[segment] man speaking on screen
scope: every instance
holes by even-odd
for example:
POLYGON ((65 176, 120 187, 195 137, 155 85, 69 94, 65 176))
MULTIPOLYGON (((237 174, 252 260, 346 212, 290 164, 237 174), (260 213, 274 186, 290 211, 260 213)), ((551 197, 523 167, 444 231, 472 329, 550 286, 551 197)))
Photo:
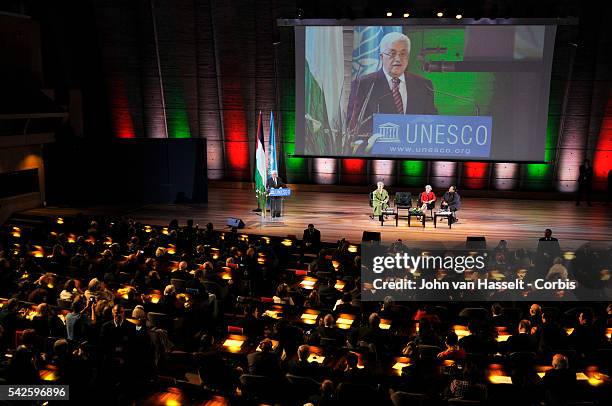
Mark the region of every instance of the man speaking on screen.
MULTIPOLYGON (((382 68, 376 72, 364 76, 356 80, 352 87, 348 113, 349 133, 357 140, 365 141, 372 135, 373 115, 377 113, 392 114, 417 114, 434 115, 438 113, 434 103, 433 86, 431 81, 423 77, 406 71, 409 61, 411 43, 407 36, 398 32, 391 32, 384 36, 379 45, 382 68)), ((359 143, 365 147, 365 142, 359 143)))

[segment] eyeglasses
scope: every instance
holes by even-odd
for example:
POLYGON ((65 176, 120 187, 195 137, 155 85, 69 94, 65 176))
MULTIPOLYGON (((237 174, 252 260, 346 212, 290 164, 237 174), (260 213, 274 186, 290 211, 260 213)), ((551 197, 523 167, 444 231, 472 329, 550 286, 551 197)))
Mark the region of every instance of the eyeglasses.
POLYGON ((393 50, 394 51, 387 52, 383 52, 381 53, 393 59, 397 58, 398 57, 401 59, 407 59, 409 55, 407 52, 403 51, 398 53, 397 51, 393 50))

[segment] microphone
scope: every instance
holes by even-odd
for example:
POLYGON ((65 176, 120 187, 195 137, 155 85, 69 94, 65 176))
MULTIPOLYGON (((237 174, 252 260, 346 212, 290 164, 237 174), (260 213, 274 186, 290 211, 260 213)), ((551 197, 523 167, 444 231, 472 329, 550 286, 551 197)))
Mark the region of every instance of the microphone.
POLYGON ((442 95, 451 97, 459 100, 468 102, 473 103, 475 109, 476 115, 476 116, 480 116, 480 108, 479 106, 474 99, 469 98, 442 91, 433 89, 433 88, 427 85, 426 84, 426 88, 433 93, 437 93, 442 95))

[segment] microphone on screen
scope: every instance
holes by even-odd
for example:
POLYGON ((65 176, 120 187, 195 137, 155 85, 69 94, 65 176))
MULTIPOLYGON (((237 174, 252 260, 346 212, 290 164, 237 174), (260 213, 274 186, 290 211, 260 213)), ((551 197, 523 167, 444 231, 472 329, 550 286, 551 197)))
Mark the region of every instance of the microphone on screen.
POLYGON ((451 93, 438 90, 434 89, 427 85, 425 86, 430 92, 435 93, 454 98, 458 100, 469 102, 473 104, 475 110, 476 116, 480 116, 480 108, 478 104, 476 103, 475 99, 469 98, 462 96, 456 95, 451 93))

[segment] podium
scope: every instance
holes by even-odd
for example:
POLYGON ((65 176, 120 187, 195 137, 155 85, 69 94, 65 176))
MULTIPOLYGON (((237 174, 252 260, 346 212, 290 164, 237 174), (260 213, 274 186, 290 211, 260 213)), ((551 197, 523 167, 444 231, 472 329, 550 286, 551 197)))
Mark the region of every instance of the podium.
POLYGON ((281 188, 270 188, 268 192, 268 203, 270 206, 270 217, 272 217, 272 211, 273 203, 272 199, 275 199, 277 201, 275 203, 279 205, 280 217, 283 217, 283 200, 287 197, 291 196, 291 189, 286 187, 281 188))

